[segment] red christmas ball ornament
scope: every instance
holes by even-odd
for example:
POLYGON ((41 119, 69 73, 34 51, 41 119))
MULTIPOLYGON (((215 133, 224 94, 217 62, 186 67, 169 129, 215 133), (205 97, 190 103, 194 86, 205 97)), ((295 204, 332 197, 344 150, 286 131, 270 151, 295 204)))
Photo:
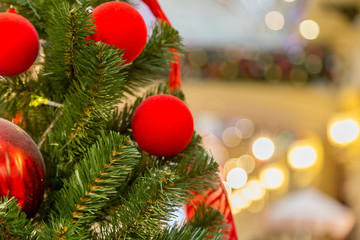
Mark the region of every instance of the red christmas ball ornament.
POLYGON ((100 41, 124 50, 124 54, 123 58, 127 63, 132 61, 140 55, 146 44, 147 38, 147 28, 144 20, 140 13, 132 6, 123 2, 114 1, 110 2, 107 2, 100 5, 93 10, 93 15, 95 19, 96 33, 90 37, 95 41, 100 41))
POLYGON ((36 30, 32 24, 25 18, 15 13, 1 12, 0 17, 0 75, 5 76, 13 76, 21 73, 27 70, 33 64, 37 57, 39 50, 39 38, 36 30))
POLYGON ((21 210, 26 213, 29 217, 33 216, 39 208, 43 198, 44 190, 45 184, 44 186, 45 165, 41 154, 37 146, 28 134, 19 127, 11 122, 4 119, 0 118, 0 196, 2 197, 8 194, 11 197, 16 197, 18 203, 21 207, 21 210))
POLYGON ((140 147, 145 151, 153 155, 160 156, 173 156, 185 149, 191 140, 194 129, 194 124, 192 115, 190 111, 183 101, 171 95, 164 94, 160 94, 148 98, 140 104, 134 112, 131 124, 133 136, 140 147))

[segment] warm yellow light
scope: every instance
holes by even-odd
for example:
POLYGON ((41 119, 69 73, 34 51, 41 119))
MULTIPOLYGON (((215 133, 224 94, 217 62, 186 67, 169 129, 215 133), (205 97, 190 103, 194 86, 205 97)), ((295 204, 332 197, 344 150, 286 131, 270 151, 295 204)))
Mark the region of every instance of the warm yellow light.
POLYGON ((230 170, 227 175, 227 182, 232 188, 237 189, 241 188, 242 187, 246 184, 247 180, 247 174, 245 170, 241 168, 234 168, 230 170))
POLYGON ((249 206, 251 203, 251 201, 243 196, 242 192, 240 191, 235 191, 231 194, 230 199, 230 201, 233 207, 234 206, 236 208, 241 209, 249 207, 249 206))
POLYGON ((331 123, 329 128, 328 133, 330 139, 333 143, 341 145, 345 145, 349 144, 354 141, 359 137, 359 125, 356 120, 350 119, 344 119, 346 120, 341 120, 331 123))
POLYGON ((241 133, 239 129, 235 127, 230 127, 226 129, 225 129, 222 136, 222 139, 225 145, 229 147, 234 147, 241 143, 241 133))
POLYGON ((268 13, 267 13, 265 17, 265 23, 268 28, 275 31, 281 30, 284 26, 285 22, 284 15, 277 11, 272 11, 268 13))
POLYGON ((320 30, 319 26, 315 21, 311 20, 305 20, 301 22, 299 28, 300 33, 304 38, 308 40, 312 40, 317 38, 320 32, 320 30))
POLYGON ((286 2, 294 2, 296 0, 283 0, 286 2))
POLYGON ((301 169, 308 168, 314 165, 318 157, 316 150, 313 146, 307 145, 299 146, 298 147, 296 143, 294 145, 290 147, 288 154, 288 161, 291 167, 297 169, 301 169))
POLYGON ((262 183, 256 180, 250 180, 242 190, 243 195, 248 199, 251 200, 259 200, 263 198, 266 192, 264 187, 262 183))
POLYGON ((270 158, 273 155, 275 148, 274 144, 270 139, 265 137, 262 137, 258 139, 253 143, 252 150, 255 157, 261 160, 265 160, 270 158))
POLYGON ((261 173, 260 178, 263 183, 267 189, 273 190, 274 189, 280 188, 284 182, 284 173, 278 168, 270 168, 266 169, 261 173))

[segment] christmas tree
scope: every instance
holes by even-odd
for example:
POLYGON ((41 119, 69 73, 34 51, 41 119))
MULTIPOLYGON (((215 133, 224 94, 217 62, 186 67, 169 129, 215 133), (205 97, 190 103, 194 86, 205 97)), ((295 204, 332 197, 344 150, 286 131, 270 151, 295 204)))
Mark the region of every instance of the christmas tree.
MULTIPOLYGON (((148 39, 145 26, 135 13, 127 14, 135 9, 126 3, 115 1, 109 8, 103 0, 6 0, 0 2, 0 29, 2 36, 0 42, 0 113, 2 118, 11 120, 28 133, 36 144, 35 150, 28 143, 23 146, 22 139, 27 139, 18 127, 6 121, 0 122, 0 185, 2 196, 0 204, 0 235, 6 239, 186 239, 223 238, 224 221, 221 213, 207 205, 199 203, 193 217, 182 224, 171 226, 169 222, 178 208, 188 203, 195 196, 218 186, 217 164, 201 145, 201 139, 193 130, 193 122, 185 125, 181 111, 189 118, 180 87, 178 56, 183 50, 179 34, 159 11, 155 14, 159 19, 148 39), (160 100, 159 108, 151 104, 138 108, 153 96, 160 100), (183 109, 170 117, 165 115, 174 107, 183 109), (111 11, 116 8, 121 3, 120 12, 115 12, 115 22, 111 17, 111 11), (151 119, 139 120, 144 110, 151 119), (39 57, 36 35, 33 31, 37 32, 41 48, 39 57), (28 153, 38 151, 42 152, 39 158, 28 153), (166 79, 171 65, 170 84, 166 79), (12 167, 20 169, 17 175, 12 167), (162 100, 168 108, 162 108, 162 100), (37 59, 33 65, 35 51, 37 59), (14 22, 21 25, 9 25, 14 22), (20 35, 27 31, 29 35, 20 35), (138 115, 135 121, 134 113, 138 115)), ((151 7, 155 6, 157 1, 143 1, 151 7)))

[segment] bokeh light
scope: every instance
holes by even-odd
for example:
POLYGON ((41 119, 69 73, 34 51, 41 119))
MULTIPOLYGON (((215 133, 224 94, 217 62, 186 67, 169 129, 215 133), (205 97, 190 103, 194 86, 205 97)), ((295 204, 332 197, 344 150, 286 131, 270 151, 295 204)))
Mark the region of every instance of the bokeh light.
POLYGON ((313 20, 305 20, 300 23, 299 29, 301 36, 308 40, 312 40, 317 38, 319 36, 320 30, 319 25, 313 20))
POLYGON ((332 143, 336 145, 343 145, 341 146, 347 145, 351 143, 356 140, 359 136, 359 125, 357 121, 353 119, 345 119, 343 120, 339 120, 333 121, 329 124, 328 131, 329 138, 332 143))
POLYGON ((247 199, 252 200, 259 200, 263 198, 266 192, 266 191, 263 185, 260 181, 254 180, 250 180, 242 190, 243 194, 247 199))
POLYGON ((269 159, 273 155, 275 148, 274 144, 271 139, 264 137, 260 137, 262 138, 259 138, 253 143, 252 150, 255 157, 261 160, 265 160, 269 159))
POLYGON ((265 23, 268 28, 275 31, 281 30, 284 26, 285 22, 285 18, 284 18, 283 14, 277 11, 272 11, 268 13, 267 13, 265 17, 265 23))
POLYGON ((284 173, 278 168, 274 167, 270 168, 268 168, 262 171, 260 175, 260 178, 266 188, 272 190, 280 188, 283 184, 285 179, 284 173))
POLYGON ((240 209, 248 208, 251 203, 251 201, 244 196, 241 191, 237 190, 232 193, 230 197, 230 201, 233 207, 240 209))
POLYGON ((295 169, 301 169, 308 168, 314 165, 318 157, 317 151, 316 151, 315 147, 308 145, 300 145, 295 142, 290 148, 288 152, 288 161, 291 167, 295 169))
POLYGON ((247 119, 243 118, 245 119, 241 119, 236 123, 235 127, 239 129, 241 133, 241 137, 247 139, 245 138, 249 138, 253 135, 255 128, 254 124, 251 120, 247 119))
POLYGON ((246 184, 247 180, 247 174, 245 170, 241 168, 233 168, 228 172, 226 180, 227 180, 227 182, 232 188, 237 189, 241 188, 242 187, 246 184))
POLYGON ((241 132, 238 128, 234 127, 229 127, 224 130, 222 137, 222 139, 225 145, 229 147, 235 147, 240 144, 241 140, 241 132))

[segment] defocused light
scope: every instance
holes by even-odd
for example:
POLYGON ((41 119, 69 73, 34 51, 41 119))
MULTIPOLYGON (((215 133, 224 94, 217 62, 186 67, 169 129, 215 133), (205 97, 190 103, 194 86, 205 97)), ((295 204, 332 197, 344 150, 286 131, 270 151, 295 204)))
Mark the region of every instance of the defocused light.
POLYGON ((197 67, 201 67, 205 65, 207 63, 208 59, 207 53, 204 50, 200 49, 196 49, 198 50, 194 50, 190 51, 189 56, 188 54, 189 61, 191 65, 197 67))
POLYGON ((267 66, 266 65, 265 72, 265 77, 269 82, 273 83, 280 82, 280 81, 282 77, 282 71, 280 67, 277 65, 272 63, 267 66))
POLYGON ((255 127, 252 121, 248 119, 240 119, 236 124, 235 126, 240 130, 242 138, 250 138, 253 134, 255 127))
POLYGON ((284 2, 294 2, 296 0, 284 0, 284 2))
POLYGON ((308 145, 302 146, 296 146, 296 142, 295 145, 291 146, 289 151, 288 154, 288 161, 291 167, 292 167, 296 169, 302 169, 310 167, 314 165, 316 161, 318 156, 317 155, 316 149, 312 146, 308 145))
POLYGON ((255 161, 253 157, 249 155, 245 154, 246 155, 242 155, 237 161, 237 167, 239 167, 243 169, 249 174, 254 170, 255 166, 255 161))
POLYGON ((308 74, 305 70, 298 68, 294 69, 292 69, 291 72, 290 76, 291 82, 295 85, 305 85, 307 83, 308 79, 308 74))
POLYGON ((256 180, 250 180, 242 190, 243 194, 247 199, 252 200, 259 200, 263 198, 266 192, 264 187, 261 182, 260 182, 256 180))
POLYGON ((237 189, 241 188, 242 187, 246 184, 247 180, 247 174, 244 169, 240 168, 235 168, 231 170, 230 170, 228 174, 227 175, 227 182, 232 188, 237 189))
POLYGON ((225 181, 222 181, 224 186, 227 193, 227 195, 231 195, 232 191, 232 189, 230 185, 225 181))
POLYGON ((235 127, 230 127, 226 129, 225 129, 223 133, 222 139, 225 145, 229 147, 234 147, 241 143, 241 133, 239 129, 235 127))
POLYGON ((261 180, 264 184, 266 188, 271 190, 274 189, 280 188, 284 182, 284 173, 278 168, 267 168, 269 169, 265 169, 260 175, 260 178, 261 180))
POLYGON ((346 145, 356 140, 359 136, 359 125, 356 120, 350 119, 344 119, 346 120, 341 120, 331 123, 328 132, 329 137, 332 142, 336 144, 342 145, 346 145))
POLYGON ((307 71, 313 74, 317 74, 321 71, 323 66, 321 58, 318 56, 313 54, 308 56, 307 55, 305 63, 305 67, 307 71))
POLYGON ((299 28, 300 33, 305 39, 312 40, 317 38, 319 34, 320 30, 319 26, 315 21, 311 20, 305 20, 301 22, 299 28))
POLYGON ((270 139, 265 137, 262 137, 258 139, 253 143, 252 150, 255 157, 261 160, 265 160, 270 158, 273 154, 275 149, 274 144, 270 139))
POLYGON ((285 22, 284 15, 277 11, 272 11, 268 13, 267 13, 265 17, 265 23, 268 28, 275 31, 281 30, 284 26, 285 22))
POLYGON ((251 201, 245 198, 241 192, 242 191, 235 191, 231 194, 230 199, 231 205, 239 209, 247 208, 251 203, 251 201))

